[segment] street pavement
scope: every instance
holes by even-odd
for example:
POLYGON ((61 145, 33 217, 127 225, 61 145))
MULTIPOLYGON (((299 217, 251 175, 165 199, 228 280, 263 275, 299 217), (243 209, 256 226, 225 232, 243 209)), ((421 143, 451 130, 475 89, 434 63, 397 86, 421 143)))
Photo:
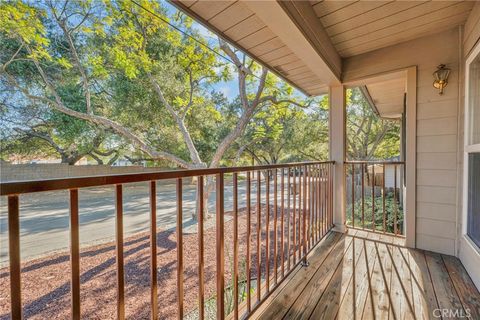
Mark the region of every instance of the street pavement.
MULTIPOLYGON (((23 261, 43 256, 56 251, 67 250, 69 246, 69 214, 68 191, 59 191, 24 195, 20 197, 20 232, 21 257, 23 261)), ((115 190, 113 186, 108 187, 80 189, 79 196, 80 241, 82 247, 113 240, 115 236, 115 190)), ((124 185, 123 197, 124 215, 124 230, 125 236, 148 230, 149 226, 149 190, 148 183, 124 185)), ((157 183, 157 227, 160 231, 176 227, 176 191, 174 181, 157 183)), ((183 227, 185 232, 196 231, 196 225, 191 216, 195 209, 196 191, 195 185, 184 183, 183 188, 183 227)), ((1 197, 0 202, 0 268, 8 265, 8 227, 6 197, 1 197)), ((231 181, 225 181, 225 211, 232 211, 232 186, 231 181)), ((245 182, 240 180, 238 189, 239 195, 239 208, 245 207, 245 182)), ((210 213, 215 213, 215 192, 211 192, 208 203, 210 213)), ((251 202, 256 203, 256 183, 252 181, 251 202)), ((262 190, 262 199, 266 195, 262 190)))

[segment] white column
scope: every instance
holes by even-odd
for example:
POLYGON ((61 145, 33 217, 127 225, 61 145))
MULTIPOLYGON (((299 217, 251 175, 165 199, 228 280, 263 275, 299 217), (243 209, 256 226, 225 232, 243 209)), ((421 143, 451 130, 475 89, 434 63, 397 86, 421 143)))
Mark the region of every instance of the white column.
POLYGON ((407 86, 406 121, 406 152, 405 156, 406 168, 406 179, 404 204, 405 235, 406 239, 405 244, 407 247, 416 248, 416 129, 417 123, 416 119, 417 99, 417 68, 414 66, 407 69, 407 86))
POLYGON ((333 218, 335 226, 335 231, 344 232, 346 231, 345 222, 345 211, 344 190, 345 186, 344 175, 345 146, 346 130, 345 126, 346 120, 346 112, 345 107, 346 103, 345 98, 345 89, 343 85, 329 87, 330 116, 329 119, 329 134, 330 160, 335 161, 334 184, 334 191, 333 218))

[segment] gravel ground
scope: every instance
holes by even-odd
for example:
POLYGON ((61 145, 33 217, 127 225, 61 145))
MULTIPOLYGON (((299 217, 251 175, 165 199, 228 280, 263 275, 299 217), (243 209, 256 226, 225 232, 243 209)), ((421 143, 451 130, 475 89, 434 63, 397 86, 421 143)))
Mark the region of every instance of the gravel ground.
MULTIPOLYGON (((70 317, 70 269, 68 252, 60 252, 41 258, 22 263, 22 293, 24 317, 30 319, 66 319, 70 317)), ((81 252, 81 311, 83 319, 116 319, 116 280, 115 247, 113 241, 103 244, 83 248, 81 252)), ((127 319, 148 319, 150 315, 150 303, 149 238, 147 233, 138 233, 125 239, 124 244, 125 272, 125 309, 127 319)), ((176 230, 160 230, 157 235, 158 287, 158 310, 161 319, 176 319, 177 306, 176 255, 176 230)), ((184 298, 185 314, 192 318, 198 308, 198 238, 196 233, 184 233, 184 298)), ((208 222, 205 232, 205 296, 206 300, 215 296, 215 226, 208 222)), ((9 283, 9 268, 2 268, 0 272, 0 319, 8 319, 10 310, 9 283)), ((225 219, 225 260, 226 284, 230 282, 233 241, 233 222, 228 213, 225 219)), ((239 211, 239 244, 240 262, 244 261, 246 249, 246 220, 245 209, 239 211)), ((251 244, 252 261, 256 261, 255 247, 256 237, 256 214, 252 212, 251 244)), ((215 314, 215 304, 207 306, 207 313, 215 314)), ((273 230, 273 207, 270 216, 270 231, 273 230)), ((262 224, 262 239, 265 239, 265 220, 262 224)), ((257 274, 252 264, 252 277, 257 274)), ((262 261, 266 260, 264 248, 262 254, 262 261)), ((265 263, 262 263, 262 273, 265 274, 265 263)), ((269 246, 272 253, 274 246, 269 246)), ((266 205, 261 211, 265 212, 266 205)))

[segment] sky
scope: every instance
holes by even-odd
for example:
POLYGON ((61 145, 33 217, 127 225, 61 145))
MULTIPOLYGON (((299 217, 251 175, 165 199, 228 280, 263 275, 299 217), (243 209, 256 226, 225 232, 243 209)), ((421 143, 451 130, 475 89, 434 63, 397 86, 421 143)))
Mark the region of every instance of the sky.
MULTIPOLYGON (((238 83, 236 78, 234 78, 229 81, 220 82, 211 86, 213 90, 222 92, 228 99, 230 101, 234 99, 238 94, 238 83)), ((195 27, 208 43, 209 47, 212 48, 216 45, 218 41, 216 35, 198 22, 194 22, 193 26, 195 27)), ((164 0, 160 0, 162 4, 166 8, 169 15, 173 14, 179 10, 168 1, 164 0)), ((297 95, 298 97, 305 98, 306 96, 298 90, 294 88, 294 95, 297 95)), ((181 30, 181 26, 176 26, 179 27, 181 30)))

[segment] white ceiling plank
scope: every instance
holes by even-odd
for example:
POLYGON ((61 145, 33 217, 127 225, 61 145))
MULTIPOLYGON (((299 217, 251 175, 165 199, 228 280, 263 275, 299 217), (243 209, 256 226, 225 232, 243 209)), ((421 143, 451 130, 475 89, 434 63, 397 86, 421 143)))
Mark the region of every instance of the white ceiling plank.
MULTIPOLYGON (((362 36, 369 35, 373 33, 390 27, 394 29, 399 27, 400 24, 422 17, 422 21, 427 21, 429 17, 423 17, 426 15, 430 15, 442 10, 449 10, 446 8, 458 5, 458 3, 445 1, 441 2, 428 2, 397 13, 388 17, 375 20, 373 20, 369 23, 357 27, 345 32, 332 36, 332 41, 335 45, 343 42, 352 40, 362 36)), ((411 2, 401 2, 407 4, 411 2)))
POLYGON ((391 1, 360 1, 352 4, 325 16, 321 17, 321 21, 323 26, 327 28, 338 23, 349 20, 355 17, 363 14, 385 5, 391 1))
POLYGON ((415 18, 404 22, 395 26, 388 27, 351 40, 340 43, 336 45, 337 50, 343 55, 347 51, 360 49, 365 50, 371 50, 412 39, 426 34, 439 32, 440 28, 445 27, 452 28, 464 21, 468 15, 470 8, 468 3, 461 4, 439 10, 427 15, 415 18))
POLYGON ((388 20, 388 23, 397 23, 390 21, 394 19, 394 16, 411 8, 418 7, 406 15, 416 14, 420 8, 421 5, 430 2, 404 1, 393 1, 368 12, 356 16, 350 19, 336 23, 334 25, 325 28, 331 38, 333 43, 337 42, 334 37, 348 31, 352 31, 370 24, 376 23, 382 26, 384 22, 379 22, 379 20, 388 20))
POLYGON ((322 17, 332 13, 345 7, 353 4, 358 1, 323 1, 316 4, 312 5, 313 9, 318 17, 322 17))
POLYGON ((224 31, 225 34, 232 38, 236 39, 240 39, 245 37, 259 30, 260 29, 265 27, 265 24, 253 14, 251 16, 235 25, 231 27, 224 31))
POLYGON ((197 1, 192 5, 188 8, 195 12, 207 21, 213 17, 235 3, 231 1, 212 1, 214 2, 206 1, 197 1))

